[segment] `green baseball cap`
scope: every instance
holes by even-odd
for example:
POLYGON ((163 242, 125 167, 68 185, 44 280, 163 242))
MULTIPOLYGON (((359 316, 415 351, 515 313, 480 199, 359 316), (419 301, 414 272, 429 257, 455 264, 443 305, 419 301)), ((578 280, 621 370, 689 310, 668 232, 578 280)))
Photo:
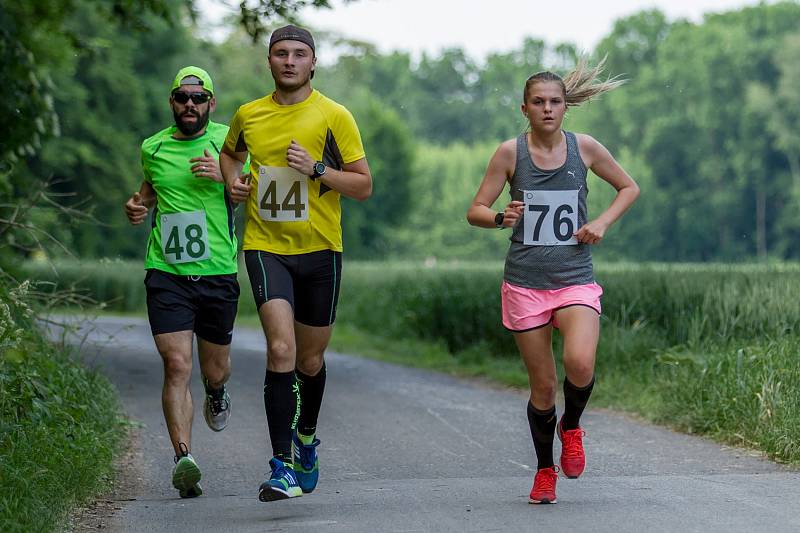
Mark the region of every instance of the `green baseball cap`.
POLYGON ((209 74, 204 70, 195 66, 187 66, 180 70, 175 77, 173 82, 171 92, 175 91, 177 89, 182 85, 197 85, 201 86, 208 92, 213 95, 214 95, 213 83, 209 74))

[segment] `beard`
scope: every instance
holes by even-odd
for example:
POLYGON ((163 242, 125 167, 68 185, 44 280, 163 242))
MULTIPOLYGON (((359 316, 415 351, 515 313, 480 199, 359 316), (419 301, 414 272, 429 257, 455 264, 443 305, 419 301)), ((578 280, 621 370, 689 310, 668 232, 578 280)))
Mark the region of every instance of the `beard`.
POLYGON ((200 113, 196 111, 187 111, 180 115, 173 107, 173 114, 176 126, 183 135, 190 136, 194 135, 205 128, 209 121, 210 109, 207 109, 205 113, 200 113), (194 123, 188 123, 184 122, 184 116, 192 115, 198 119, 194 123))

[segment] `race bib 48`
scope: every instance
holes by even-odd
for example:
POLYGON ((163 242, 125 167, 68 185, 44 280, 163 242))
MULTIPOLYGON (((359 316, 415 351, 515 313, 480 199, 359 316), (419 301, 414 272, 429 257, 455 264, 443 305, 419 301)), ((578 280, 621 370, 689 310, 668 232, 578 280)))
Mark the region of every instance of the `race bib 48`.
POLYGON ((163 254, 166 262, 170 264, 193 262, 207 259, 211 257, 211 253, 208 241, 205 211, 201 211, 166 214, 159 215, 161 219, 161 242, 163 254))

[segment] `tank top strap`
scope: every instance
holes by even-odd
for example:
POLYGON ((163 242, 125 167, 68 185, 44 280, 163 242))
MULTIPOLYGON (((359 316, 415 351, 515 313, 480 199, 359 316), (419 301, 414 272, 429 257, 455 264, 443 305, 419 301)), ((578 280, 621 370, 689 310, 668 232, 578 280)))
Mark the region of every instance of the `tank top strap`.
POLYGON ((532 168, 528 151, 527 132, 524 132, 517 137, 516 150, 516 166, 517 172, 521 171, 526 172, 532 168))
POLYGON ((564 131, 566 141, 567 145, 567 159, 573 158, 578 155, 577 150, 576 143, 577 141, 574 133, 568 131, 564 131))
POLYGON ((564 131, 567 144, 567 163, 572 162, 572 167, 576 166, 582 170, 586 170, 585 164, 584 164, 579 151, 577 137, 574 132, 564 131))

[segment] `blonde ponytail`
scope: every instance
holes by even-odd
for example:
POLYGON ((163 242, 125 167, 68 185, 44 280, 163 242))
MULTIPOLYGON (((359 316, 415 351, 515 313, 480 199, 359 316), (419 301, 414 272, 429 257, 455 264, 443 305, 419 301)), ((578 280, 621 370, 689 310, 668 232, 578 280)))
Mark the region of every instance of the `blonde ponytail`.
POLYGON ((605 56, 595 67, 590 67, 586 57, 582 56, 573 70, 563 79, 558 75, 549 71, 538 72, 527 79, 523 95, 524 101, 527 100, 529 88, 538 82, 556 82, 561 86, 568 107, 577 106, 599 95, 619 87, 627 81, 617 76, 602 81, 598 81, 603 69, 606 60, 605 56))

